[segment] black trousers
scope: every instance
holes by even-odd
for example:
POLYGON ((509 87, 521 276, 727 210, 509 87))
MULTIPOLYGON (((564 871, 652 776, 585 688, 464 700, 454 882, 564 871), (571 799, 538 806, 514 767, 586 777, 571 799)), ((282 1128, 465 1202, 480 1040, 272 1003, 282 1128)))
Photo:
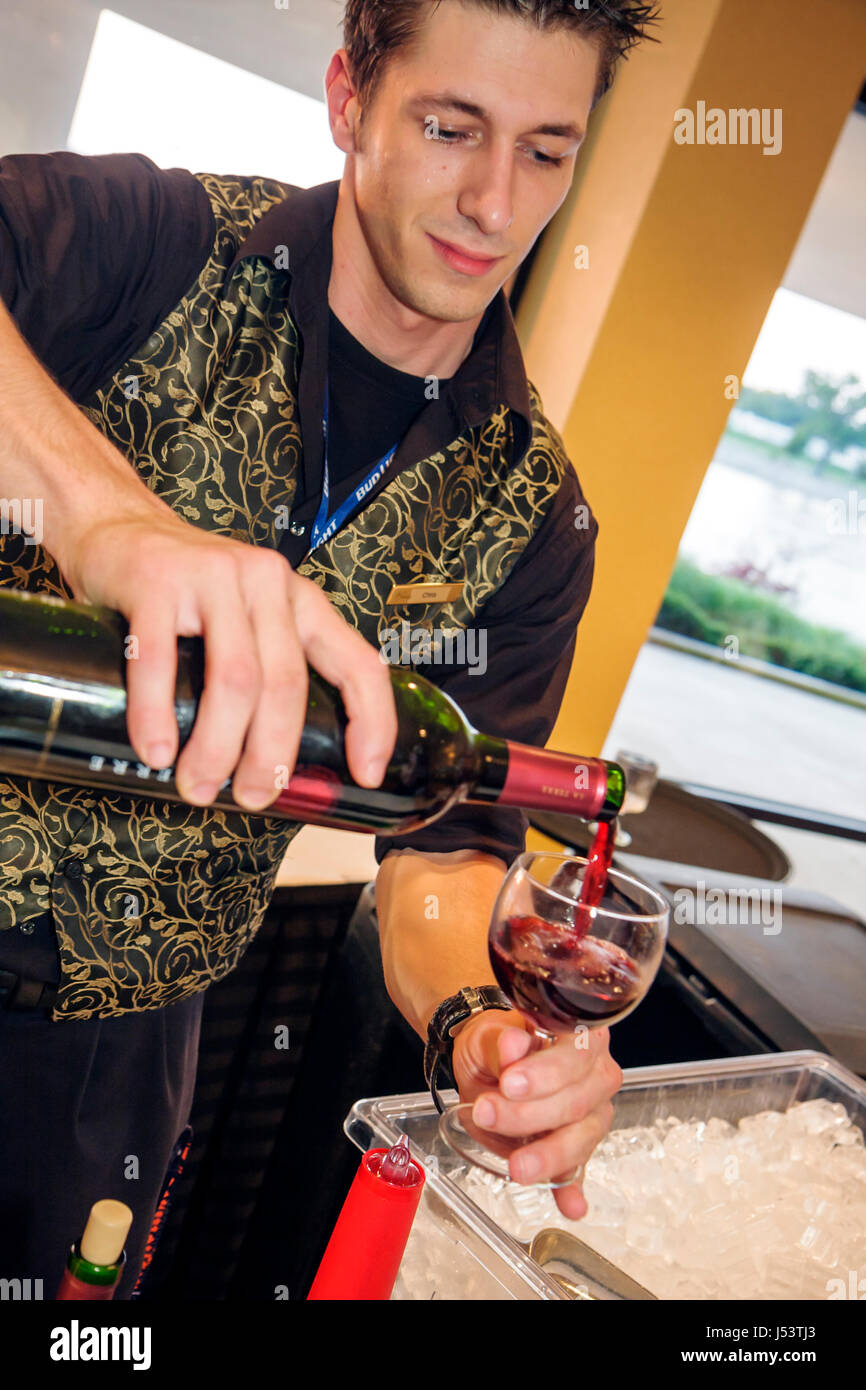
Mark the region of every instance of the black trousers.
MULTIPOLYGON (((0 1279, 42 1280, 42 1297, 54 1298, 70 1244, 81 1236, 92 1203, 102 1198, 115 1198, 129 1205, 134 1217, 126 1247, 127 1260, 115 1298, 129 1298, 136 1281, 173 1147, 188 1119, 192 1103, 204 993, 169 1007, 105 1020, 52 1022, 45 1011, 0 1011, 0 1279)), ((0 933, 0 969, 24 972, 51 983, 59 981, 59 960, 51 915, 44 915, 25 934, 16 929, 0 933)))

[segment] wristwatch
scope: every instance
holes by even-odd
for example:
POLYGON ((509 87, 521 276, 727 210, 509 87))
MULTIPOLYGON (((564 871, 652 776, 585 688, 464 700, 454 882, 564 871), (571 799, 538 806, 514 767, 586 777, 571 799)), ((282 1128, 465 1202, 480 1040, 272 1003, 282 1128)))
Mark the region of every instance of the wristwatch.
POLYGON ((473 1015, 491 1009, 512 1010, 513 1006, 507 999, 502 990, 492 984, 479 987, 465 987, 439 1005, 430 1022, 424 1056, 424 1075, 437 1110, 442 1114, 444 1107, 437 1091, 437 1078, 440 1067, 444 1062, 450 1072, 454 1041, 450 1031, 473 1015))

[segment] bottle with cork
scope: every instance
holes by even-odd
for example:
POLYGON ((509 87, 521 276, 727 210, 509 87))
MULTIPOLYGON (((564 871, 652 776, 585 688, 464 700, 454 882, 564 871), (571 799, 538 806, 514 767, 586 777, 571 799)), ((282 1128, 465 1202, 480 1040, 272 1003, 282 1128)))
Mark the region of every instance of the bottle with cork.
POLYGON ((70 1248, 65 1271, 56 1295, 56 1300, 113 1300, 125 1263, 125 1243, 134 1215, 127 1205, 114 1199, 102 1199, 93 1204, 81 1239, 70 1248))

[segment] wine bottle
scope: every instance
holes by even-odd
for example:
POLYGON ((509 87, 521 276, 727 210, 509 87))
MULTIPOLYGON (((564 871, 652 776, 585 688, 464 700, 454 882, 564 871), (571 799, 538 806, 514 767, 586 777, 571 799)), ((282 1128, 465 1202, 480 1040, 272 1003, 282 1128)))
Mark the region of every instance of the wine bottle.
MULTIPOLYGON (((412 670, 390 668, 399 726, 396 744, 381 786, 372 790, 356 785, 346 763, 344 740, 347 718, 339 692, 310 669, 307 713, 294 774, 274 767, 276 800, 261 814, 375 833, 402 834, 436 819, 459 802, 554 809, 588 820, 611 820, 622 806, 625 778, 618 764, 539 749, 477 732, 446 693, 412 670)), ((126 723, 126 661, 137 658, 135 640, 121 615, 110 609, 0 588, 0 772, 181 802, 172 768, 154 769, 143 765, 130 744, 126 723)), ((175 703, 181 749, 190 738, 204 682, 204 646, 201 638, 180 638, 175 703)), ((213 805, 232 812, 242 810, 231 796, 231 778, 223 784, 213 805)))
POLYGON ((403 1135, 398 1143, 389 1149, 371 1149, 364 1154, 340 1213, 308 1295, 308 1301, 363 1301, 388 1300, 391 1296, 425 1184, 425 1172, 410 1156, 407 1137, 403 1135))
POLYGON ((113 1299, 125 1261, 124 1246, 134 1215, 126 1204, 112 1199, 105 1199, 96 1202, 92 1207, 81 1240, 71 1247, 62 1279, 56 1295, 57 1300, 91 1300, 105 1301, 113 1299))

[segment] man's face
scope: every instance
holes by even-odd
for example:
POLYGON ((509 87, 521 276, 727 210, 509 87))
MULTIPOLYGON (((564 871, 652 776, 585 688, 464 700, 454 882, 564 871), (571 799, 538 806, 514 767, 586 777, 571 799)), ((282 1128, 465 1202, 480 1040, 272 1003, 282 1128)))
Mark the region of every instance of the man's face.
POLYGON ((477 319, 524 258, 563 201, 571 184, 576 155, 589 116, 598 73, 599 55, 596 46, 565 29, 539 30, 531 23, 453 0, 443 0, 423 27, 417 43, 392 57, 358 128, 356 107, 354 184, 358 219, 377 270, 393 295, 415 311, 438 320, 461 322, 477 319))

